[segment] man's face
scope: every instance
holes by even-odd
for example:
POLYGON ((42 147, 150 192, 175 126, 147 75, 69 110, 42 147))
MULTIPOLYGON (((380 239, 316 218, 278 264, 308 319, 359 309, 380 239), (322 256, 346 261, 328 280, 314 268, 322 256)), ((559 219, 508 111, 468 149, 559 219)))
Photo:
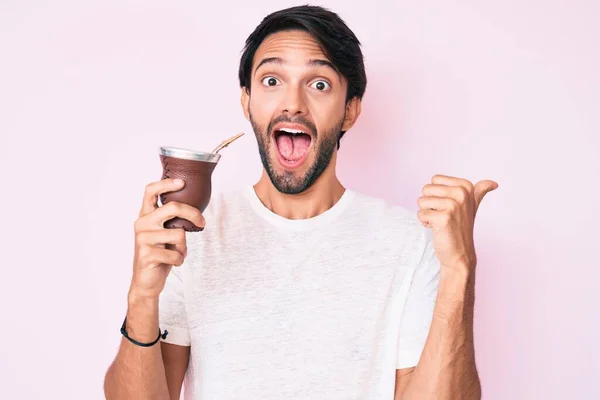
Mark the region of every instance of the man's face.
POLYGON ((337 143, 341 131, 349 129, 357 115, 357 99, 353 100, 349 108, 346 103, 347 83, 343 76, 336 71, 325 56, 317 42, 308 34, 299 30, 275 33, 265 39, 258 48, 253 61, 250 96, 242 89, 242 103, 247 117, 251 123, 257 139, 262 163, 276 189, 285 194, 297 194, 306 190, 327 170, 336 151, 337 143))

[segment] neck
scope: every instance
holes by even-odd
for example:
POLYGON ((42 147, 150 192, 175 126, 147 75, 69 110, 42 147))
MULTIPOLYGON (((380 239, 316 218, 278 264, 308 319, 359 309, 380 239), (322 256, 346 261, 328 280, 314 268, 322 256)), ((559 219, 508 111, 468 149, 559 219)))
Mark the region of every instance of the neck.
POLYGON ((268 175, 264 169, 260 180, 254 186, 257 196, 265 206, 273 212, 285 218, 294 220, 311 218, 323 213, 332 207, 341 198, 345 191, 345 189, 335 174, 332 168, 328 168, 311 187, 299 194, 291 195, 281 193, 273 186, 268 175))

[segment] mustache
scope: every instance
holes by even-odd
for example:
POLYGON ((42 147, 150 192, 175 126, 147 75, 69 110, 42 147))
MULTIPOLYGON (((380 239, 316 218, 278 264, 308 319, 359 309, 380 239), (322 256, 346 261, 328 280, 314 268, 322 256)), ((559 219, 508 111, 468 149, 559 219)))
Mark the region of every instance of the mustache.
POLYGON ((315 125, 303 117, 290 118, 289 116, 285 115, 280 115, 280 116, 271 121, 267 129, 267 133, 270 134, 273 130, 273 128, 276 124, 284 122, 286 123, 299 124, 306 126, 311 132, 313 137, 317 138, 317 129, 315 125))

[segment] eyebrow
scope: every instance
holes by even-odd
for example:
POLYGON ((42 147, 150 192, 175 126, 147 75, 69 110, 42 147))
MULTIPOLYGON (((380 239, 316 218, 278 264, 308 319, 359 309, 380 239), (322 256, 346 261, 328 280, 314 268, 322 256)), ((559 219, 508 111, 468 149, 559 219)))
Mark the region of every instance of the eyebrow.
MULTIPOLYGON (((341 76, 339 72, 331 62, 327 60, 321 59, 312 59, 307 62, 307 67, 317 67, 324 66, 330 68, 334 72, 341 78, 341 76)), ((264 65, 269 64, 284 65, 285 61, 279 57, 269 57, 261 60, 261 61, 257 66, 255 70, 255 75, 259 68, 264 65)))

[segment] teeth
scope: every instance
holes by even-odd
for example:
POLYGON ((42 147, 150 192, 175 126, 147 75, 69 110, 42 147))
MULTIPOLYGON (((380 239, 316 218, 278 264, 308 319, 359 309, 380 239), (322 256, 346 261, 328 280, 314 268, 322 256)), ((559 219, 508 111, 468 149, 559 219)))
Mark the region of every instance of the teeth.
POLYGON ((282 128, 279 130, 293 134, 299 134, 301 133, 303 134, 306 133, 300 130, 298 130, 287 128, 282 128))

